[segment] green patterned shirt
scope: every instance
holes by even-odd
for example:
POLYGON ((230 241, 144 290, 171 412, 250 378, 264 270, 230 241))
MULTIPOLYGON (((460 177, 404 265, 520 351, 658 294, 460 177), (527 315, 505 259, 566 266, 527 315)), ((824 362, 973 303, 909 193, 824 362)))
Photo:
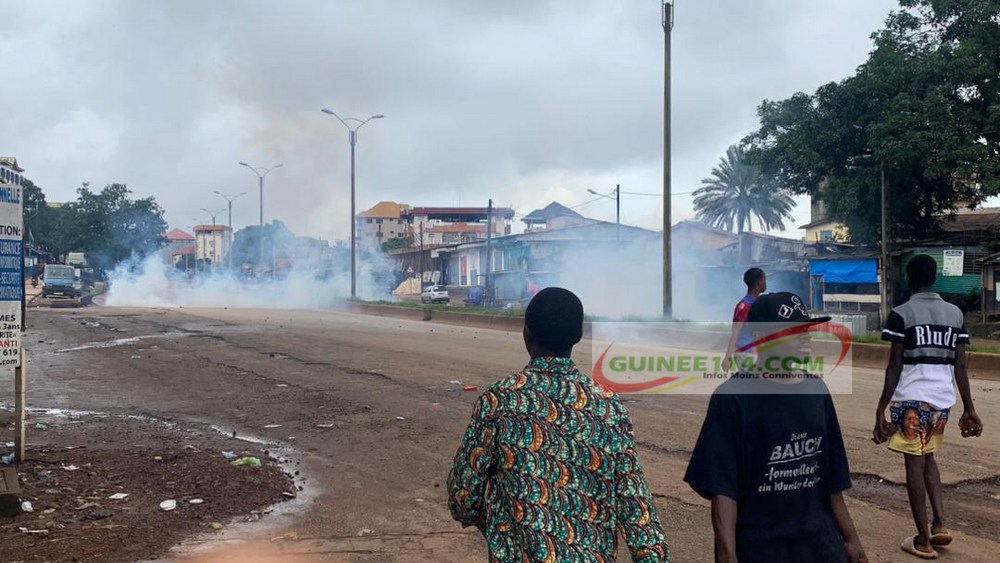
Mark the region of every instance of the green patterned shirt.
POLYGON ((635 563, 669 562, 669 549, 636 454, 631 419, 616 394, 603 389, 578 370, 569 358, 536 358, 521 372, 493 384, 478 400, 448 480, 449 507, 454 518, 466 526, 478 526, 488 542, 491 562, 614 562, 621 530, 635 563))

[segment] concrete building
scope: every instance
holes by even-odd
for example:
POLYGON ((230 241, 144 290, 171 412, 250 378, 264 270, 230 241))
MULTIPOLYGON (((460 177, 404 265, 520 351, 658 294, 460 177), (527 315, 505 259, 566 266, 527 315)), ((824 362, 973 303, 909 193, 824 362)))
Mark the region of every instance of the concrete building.
POLYGON ((12 157, 0 157, 0 183, 6 184, 21 185, 25 179, 23 175, 24 169, 20 168, 17 163, 16 158, 12 157))
POLYGON ((231 248, 232 240, 232 234, 228 226, 222 225, 198 225, 193 228, 195 233, 196 259, 207 261, 214 267, 224 264, 231 248))
MULTIPOLYGON (((490 220, 490 210, 485 207, 415 207, 403 213, 402 217, 406 222, 413 237, 413 247, 447 244, 457 244, 487 239, 487 224, 490 220)), ((509 208, 493 207, 491 227, 493 237, 505 236, 511 234, 511 222, 514 216, 514 210, 509 208)))
POLYGON ((403 215, 411 209, 410 205, 389 201, 382 201, 371 208, 358 214, 356 218, 356 237, 359 250, 377 248, 383 243, 393 239, 405 239, 413 235, 403 215))

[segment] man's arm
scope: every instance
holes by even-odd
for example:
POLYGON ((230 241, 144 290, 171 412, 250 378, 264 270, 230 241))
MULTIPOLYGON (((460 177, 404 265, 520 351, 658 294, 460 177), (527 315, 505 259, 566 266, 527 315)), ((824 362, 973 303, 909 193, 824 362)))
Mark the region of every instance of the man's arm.
POLYGON ((885 419, 885 411, 898 385, 902 371, 904 347, 902 343, 892 342, 889 362, 885 371, 885 377, 882 392, 879 399, 876 410, 875 430, 873 432, 873 440, 877 443, 882 443, 889 439, 895 430, 885 419))
POLYGON ((448 480, 449 508, 454 519, 461 523, 463 527, 476 526, 481 531, 485 531, 484 496, 486 481, 493 469, 492 430, 486 417, 491 413, 484 394, 478 401, 474 409, 472 419, 463 437, 462 443, 456 455, 448 480))
POLYGON ((722 366, 724 370, 728 371, 733 363, 733 357, 740 332, 741 332, 744 324, 742 321, 734 321, 732 327, 732 331, 723 360, 723 364, 722 366))
POLYGON ((649 489, 641 469, 635 447, 632 425, 627 413, 622 406, 622 419, 619 426, 623 441, 623 450, 616 456, 615 463, 616 515, 634 563, 667 563, 670 559, 670 551, 649 489))
POLYGON ((842 493, 838 492, 831 495, 831 503, 835 522, 844 540, 849 563, 867 563, 868 559, 864 551, 859 537, 842 495, 842 493))
POLYGON ((733 356, 735 352, 738 339, 749 311, 749 307, 742 299, 736 306, 734 311, 731 335, 723 359, 722 368, 728 372, 733 363, 733 356))
POLYGON ((737 563, 736 545, 737 501, 725 495, 714 495, 711 500, 711 513, 717 558, 719 563, 737 563))
POLYGON ((906 327, 905 321, 899 313, 892 311, 889 315, 882 333, 882 339, 891 342, 890 355, 889 361, 885 371, 885 378, 882 392, 877 405, 874 430, 872 439, 876 443, 882 443, 889 439, 895 430, 885 418, 885 411, 897 387, 902 373, 906 327))
POLYGON ((956 348, 955 367, 955 377, 960 396, 963 403, 963 413, 960 419, 959 424, 963 437, 977 437, 982 434, 983 428, 981 420, 976 412, 972 399, 967 367, 967 358, 964 343, 959 343, 956 348))

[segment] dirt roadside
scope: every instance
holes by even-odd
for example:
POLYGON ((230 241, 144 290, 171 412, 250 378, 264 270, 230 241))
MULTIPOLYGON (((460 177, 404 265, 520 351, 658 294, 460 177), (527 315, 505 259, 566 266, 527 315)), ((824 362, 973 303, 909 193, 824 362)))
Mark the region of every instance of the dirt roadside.
MULTIPOLYGON (((0 562, 84 561, 123 562, 159 557, 181 540, 203 533, 220 534, 235 521, 256 521, 274 505, 297 495, 297 487, 262 446, 223 436, 207 428, 186 427, 148 418, 55 412, 31 412, 31 438, 24 463, 15 467, 19 475, 20 500, 30 502, 30 510, 12 518, 0 518, 0 562), (261 466, 235 465, 222 452, 238 460, 251 457, 261 461, 261 466), (164 501, 177 505, 168 511, 160 507, 164 501)), ((0 428, 12 429, 13 415, 0 410, 0 428)))

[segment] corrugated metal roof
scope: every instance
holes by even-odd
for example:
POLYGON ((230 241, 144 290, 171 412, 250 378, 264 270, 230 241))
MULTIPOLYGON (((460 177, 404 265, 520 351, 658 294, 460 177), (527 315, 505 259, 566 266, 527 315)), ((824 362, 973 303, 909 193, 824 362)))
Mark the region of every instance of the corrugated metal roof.
POLYGON ((176 241, 191 241, 196 240, 194 236, 180 229, 176 228, 166 233, 166 239, 173 242, 176 241))

